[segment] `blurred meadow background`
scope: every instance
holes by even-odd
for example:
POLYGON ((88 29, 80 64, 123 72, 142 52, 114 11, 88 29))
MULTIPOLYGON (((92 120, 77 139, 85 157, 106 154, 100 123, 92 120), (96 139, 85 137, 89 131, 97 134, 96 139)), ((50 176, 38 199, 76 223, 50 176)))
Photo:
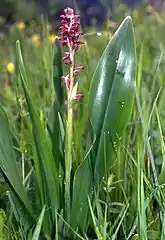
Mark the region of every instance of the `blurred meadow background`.
MULTIPOLYGON (((132 17, 135 34, 137 64, 136 95, 130 120, 120 144, 117 158, 111 169, 107 180, 102 183, 104 203, 100 201, 96 206, 95 216, 91 209, 93 223, 86 233, 69 239, 88 239, 147 240, 165 240, 165 129, 165 0, 76 0, 0 0, 0 101, 6 110, 10 124, 17 164, 19 168, 22 181, 28 190, 34 216, 38 219, 42 209, 41 204, 34 190, 33 178, 34 166, 33 161, 34 157, 32 132, 25 97, 19 79, 16 50, 16 40, 20 41, 28 79, 28 86, 35 105, 39 113, 40 120, 44 124, 48 116, 54 98, 53 77, 53 59, 55 38, 59 35, 60 17, 65 7, 71 6, 81 15, 81 27, 84 33, 82 38, 85 42, 76 56, 76 61, 87 66, 81 74, 81 82, 79 87, 84 96, 83 103, 80 103, 74 134, 76 144, 75 155, 79 157, 79 164, 83 158, 83 152, 81 146, 83 144, 81 136, 85 130, 81 128, 82 121, 85 125, 87 117, 86 101, 92 76, 96 66, 106 46, 124 18, 128 15, 132 17)), ((54 238, 46 235, 34 238, 20 235, 21 230, 17 223, 19 219, 13 220, 14 208, 7 196, 8 186, 5 177, 0 172, 0 239, 68 239, 58 237, 54 238)), ((68 71, 64 67, 64 72, 68 71)))

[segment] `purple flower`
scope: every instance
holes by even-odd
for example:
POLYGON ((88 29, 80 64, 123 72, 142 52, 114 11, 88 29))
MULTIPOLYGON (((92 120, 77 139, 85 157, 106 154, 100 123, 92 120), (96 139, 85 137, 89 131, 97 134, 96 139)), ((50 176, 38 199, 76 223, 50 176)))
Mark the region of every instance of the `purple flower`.
POLYGON ((83 94, 79 93, 77 93, 75 97, 75 100, 79 101, 83 98, 83 94))
POLYGON ((84 71, 84 66, 76 66, 78 67, 74 67, 73 71, 75 76, 79 74, 83 69, 84 71))
POLYGON ((72 58, 71 60, 72 57, 70 53, 69 52, 65 52, 63 59, 65 64, 70 66, 72 63, 72 58))
POLYGON ((75 96, 74 99, 78 101, 84 96, 80 93, 77 93, 77 87, 78 85, 74 83, 75 77, 77 75, 85 68, 82 66, 74 66, 74 59, 76 51, 77 51, 84 42, 80 40, 80 36, 84 34, 79 30, 80 22, 80 16, 75 14, 73 9, 68 7, 64 10, 64 14, 61 17, 61 28, 60 26, 61 32, 60 37, 59 39, 62 45, 63 46, 68 48, 68 51, 65 52, 63 59, 64 63, 70 67, 70 72, 67 76, 62 76, 61 78, 65 83, 67 91, 68 102, 72 101, 72 100, 73 91, 75 96))
POLYGON ((84 34, 79 30, 80 22, 80 17, 79 15, 75 15, 74 10, 71 8, 67 7, 64 11, 65 15, 61 15, 61 25, 60 29, 61 29, 60 41, 62 45, 67 47, 71 49, 73 51, 77 51, 79 48, 84 42, 79 39, 80 36, 84 34))
POLYGON ((62 80, 64 81, 67 88, 68 89, 70 89, 70 80, 69 75, 65 76, 62 76, 61 79, 62 80))

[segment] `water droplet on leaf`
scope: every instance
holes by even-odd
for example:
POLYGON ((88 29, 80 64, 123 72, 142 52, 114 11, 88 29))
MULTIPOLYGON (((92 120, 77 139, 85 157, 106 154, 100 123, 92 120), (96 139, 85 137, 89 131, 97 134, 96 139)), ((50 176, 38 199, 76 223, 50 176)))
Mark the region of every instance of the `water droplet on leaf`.
POLYGON ((123 108, 125 103, 124 102, 123 100, 121 103, 121 107, 123 108))
POLYGON ((120 71, 122 70, 117 69, 116 72, 117 76, 118 75, 122 78, 124 78, 125 72, 120 71))

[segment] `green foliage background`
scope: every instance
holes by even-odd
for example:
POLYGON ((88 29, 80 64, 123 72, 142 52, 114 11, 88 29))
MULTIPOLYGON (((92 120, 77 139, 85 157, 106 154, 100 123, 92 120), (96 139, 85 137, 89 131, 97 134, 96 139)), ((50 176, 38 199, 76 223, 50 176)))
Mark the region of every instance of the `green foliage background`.
MULTIPOLYGON (((164 54, 165 48, 165 39, 164 26, 165 14, 156 12, 150 7, 142 9, 136 9, 130 12, 134 23, 137 55, 137 81, 135 102, 131 119, 120 142, 119 150, 116 161, 112 166, 108 178, 102 179, 100 195, 95 195, 95 211, 93 212, 90 200, 88 201, 92 223, 87 233, 77 236, 78 239, 102 239, 137 239, 141 240, 152 239, 163 240, 165 236, 164 184, 165 180, 164 172, 165 148, 164 144, 165 124, 164 118, 165 108, 164 102, 165 62, 164 54)), ((18 38, 21 42, 23 56, 28 77, 27 84, 42 126, 44 126, 49 115, 50 107, 54 99, 53 72, 53 48, 49 41, 49 34, 54 32, 46 21, 41 24, 33 22, 23 30, 17 29, 15 25, 11 26, 7 35, 1 35, 0 54, 1 102, 7 112, 14 145, 14 151, 18 160, 16 164, 21 177, 21 181, 25 182, 26 191, 20 190, 22 198, 25 204, 29 193, 32 209, 26 204, 26 210, 31 211, 38 221, 35 230, 28 234, 32 240, 32 232, 36 234, 40 232, 41 223, 45 221, 43 216, 47 215, 47 211, 34 190, 39 186, 33 185, 36 175, 33 175, 34 168, 31 159, 37 159, 37 153, 35 154, 33 134, 28 110, 17 69, 15 42, 18 38), (7 74, 6 69, 7 62, 13 62, 16 68, 14 74, 7 74), (34 34, 39 34, 42 43, 37 45, 31 40, 34 34), (5 89, 3 83, 7 78, 7 84, 5 89)), ((86 130, 87 122, 87 98, 91 79, 97 64, 107 44, 123 18, 124 14, 123 8, 121 5, 121 14, 114 22, 108 21, 100 37, 93 28, 86 30, 86 43, 77 55, 76 62, 81 62, 87 67, 81 76, 80 89, 84 95, 84 102, 79 107, 76 117, 74 138, 76 143, 75 156, 79 156, 79 163, 83 160, 85 144, 82 137, 86 130)), ((0 226, 0 234, 5 235, 6 239, 27 239, 20 234, 21 230, 17 228, 13 221, 14 207, 13 196, 9 196, 10 204, 8 204, 6 193, 7 187, 2 176, 1 178, 0 190, 1 199, 0 226)), ((63 213, 60 213, 60 218, 53 216, 59 220, 58 224, 59 230, 63 225, 63 213)), ((76 160, 72 168, 77 169, 76 160)), ((25 219, 26 224, 34 220, 25 219)), ((50 231, 47 225, 45 232, 50 231)), ((76 216, 78 211, 73 208, 76 216)), ((64 73, 68 71, 64 67, 64 73)), ((13 166, 10 170, 12 174, 13 166)), ((28 224, 23 225, 28 228, 28 224)))

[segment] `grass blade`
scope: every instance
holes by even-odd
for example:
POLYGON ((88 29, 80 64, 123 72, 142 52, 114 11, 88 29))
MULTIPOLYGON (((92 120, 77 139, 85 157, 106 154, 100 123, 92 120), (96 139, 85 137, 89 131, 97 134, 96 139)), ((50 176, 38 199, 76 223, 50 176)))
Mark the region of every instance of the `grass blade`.
POLYGON ((45 206, 44 206, 40 215, 35 229, 32 237, 32 240, 39 240, 40 238, 40 234, 42 225, 45 212, 45 206))
POLYGON ((32 98, 28 89, 27 82, 27 77, 26 72, 23 61, 20 46, 20 44, 17 40, 17 54, 18 66, 22 85, 26 99, 31 120, 34 140, 37 153, 39 159, 33 163, 35 163, 35 167, 39 169, 39 174, 38 179, 42 180, 39 182, 41 191, 42 201, 42 205, 47 205, 47 207, 50 207, 50 211, 48 213, 50 222, 45 221, 48 229, 50 229, 52 225, 55 220, 55 216, 54 214, 55 210, 59 209, 60 203, 60 193, 59 180, 58 171, 55 160, 54 160, 51 148, 51 143, 43 125, 40 120, 38 113, 35 106, 34 106, 32 98))

